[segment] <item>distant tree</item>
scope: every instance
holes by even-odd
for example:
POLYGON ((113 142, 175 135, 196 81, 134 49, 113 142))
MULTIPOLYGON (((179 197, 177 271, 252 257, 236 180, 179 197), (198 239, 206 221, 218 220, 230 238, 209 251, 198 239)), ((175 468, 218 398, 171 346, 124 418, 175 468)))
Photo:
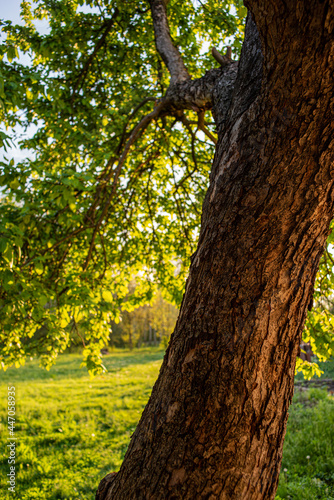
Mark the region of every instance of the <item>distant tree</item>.
MULTIPOLYGON (((116 322, 112 321, 110 325, 110 335, 108 343, 120 347, 140 347, 143 345, 157 345, 161 344, 166 348, 171 334, 174 329, 178 314, 178 309, 172 304, 164 299, 160 290, 158 289, 154 298, 151 303, 140 306, 130 311, 125 310, 120 312, 120 321, 116 322)), ((134 292, 135 283, 130 283, 130 293, 134 292)))
POLYGON ((150 322, 153 329, 158 337, 159 341, 163 343, 163 345, 167 346, 170 336, 174 329, 176 322, 178 314, 178 309, 170 303, 165 300, 164 299, 160 291, 159 291, 156 296, 149 311, 150 317, 150 322))
MULTIPOLYGON (((49 18, 50 33, 42 38, 34 27, 28 2, 23 3, 26 27, 4 26, 8 37, 3 49, 9 61, 1 64, 6 83, 2 94, 6 125, 37 125, 37 132, 22 144, 35 154, 22 164, 4 163, 2 182, 7 194, 2 206, 3 287, 1 301, 3 363, 19 362, 29 353, 39 353, 48 365, 68 343, 68 329, 80 324, 86 331, 86 356, 89 369, 97 365, 99 348, 107 339, 108 323, 122 309, 130 309, 151 300, 155 282, 178 301, 182 294, 187 262, 198 232, 199 215, 210 169, 210 185, 203 203, 201 229, 178 319, 158 379, 119 472, 103 479, 96 497, 101 500, 179 498, 274 499, 277 484, 288 408, 292 396, 295 362, 308 309, 312 307, 313 286, 333 215, 333 56, 334 0, 247 1, 248 14, 243 47, 239 58, 245 8, 240 3, 208 1, 85 2, 96 7, 96 13, 78 13, 76 0, 45 0, 38 3, 37 14, 49 18), (18 48, 33 54, 34 68, 11 63, 18 48), (220 67, 215 69, 204 47, 209 37, 218 48, 212 52, 220 67), (127 296, 127 286, 133 278, 142 281, 131 296, 127 296), (233 49, 222 56, 221 46, 234 35, 233 49), (43 325, 46 335, 35 340, 34 332, 43 325), (205 112, 212 110, 214 125, 205 112), (182 262, 178 275, 174 262, 182 262)), ((325 341, 327 353, 333 344, 325 341)))

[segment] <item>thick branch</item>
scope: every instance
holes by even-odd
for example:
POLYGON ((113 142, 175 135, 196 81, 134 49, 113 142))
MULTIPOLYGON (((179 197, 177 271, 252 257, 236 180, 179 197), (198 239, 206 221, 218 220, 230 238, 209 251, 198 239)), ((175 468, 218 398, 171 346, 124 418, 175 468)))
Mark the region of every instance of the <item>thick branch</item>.
POLYGON ((191 109, 195 111, 200 111, 212 109, 215 120, 218 126, 225 120, 231 101, 238 69, 238 62, 232 62, 222 68, 209 70, 202 78, 172 85, 168 88, 166 95, 174 109, 191 109))
POLYGON ((190 79, 190 76, 185 66, 178 50, 173 44, 170 34, 167 17, 166 4, 165 0, 149 0, 151 8, 153 22, 155 35, 155 42, 157 50, 165 63, 171 75, 171 82, 172 84, 190 79))
POLYGON ((213 91, 217 80, 221 74, 221 69, 214 69, 209 71, 201 78, 194 80, 171 84, 167 90, 166 95, 173 105, 175 109, 192 109, 196 111, 210 109, 212 108, 213 100, 213 91))
MULTIPOLYGON (((219 119, 219 123, 225 119, 225 115, 232 97, 233 86, 237 73, 237 63, 231 63, 222 68, 208 71, 202 78, 191 81, 179 81, 171 83, 165 96, 159 103, 152 112, 145 116, 137 125, 133 130, 127 142, 119 159, 116 169, 103 178, 104 183, 108 182, 113 174, 113 182, 111 187, 111 191, 104 205, 100 216, 97 222, 92 236, 88 253, 85 261, 83 265, 83 270, 86 271, 90 262, 95 242, 96 236, 102 223, 106 216, 112 200, 115 195, 119 176, 123 165, 129 152, 131 147, 152 121, 160 116, 172 115, 179 114, 176 112, 186 109, 191 109, 200 113, 215 106, 215 117, 219 119), (221 89, 227 88, 225 93, 222 89, 219 100, 215 100, 214 90, 217 88, 218 82, 221 89), (225 106, 220 106, 222 101, 225 106)), ((205 126, 204 122, 201 118, 198 123, 199 128, 216 144, 216 139, 205 126)), ((135 111, 144 103, 152 99, 150 98, 143 101, 135 111)), ((97 204, 98 200, 96 200, 94 208, 97 204)))
MULTIPOLYGON (((108 178, 103 178, 104 182, 109 181, 113 172, 114 176, 110 194, 104 205, 100 216, 94 229, 88 253, 82 270, 86 271, 90 262, 95 242, 95 239, 101 225, 106 216, 111 203, 116 191, 118 180, 123 165, 129 152, 131 147, 151 122, 160 116, 178 114, 175 112, 186 109, 192 109, 198 112, 202 112, 215 106, 215 117, 219 117, 219 123, 224 120, 228 107, 227 105, 231 100, 234 81, 237 73, 237 63, 232 63, 222 68, 209 71, 201 78, 193 81, 186 81, 179 83, 171 84, 165 96, 159 103, 152 112, 142 118, 142 119, 133 130, 121 155, 115 171, 108 174, 108 178), (216 89, 218 84, 222 88, 226 87, 226 93, 221 92, 220 101, 215 102, 214 89, 216 89)), ((215 138, 199 119, 199 127, 213 142, 217 142, 215 138)))

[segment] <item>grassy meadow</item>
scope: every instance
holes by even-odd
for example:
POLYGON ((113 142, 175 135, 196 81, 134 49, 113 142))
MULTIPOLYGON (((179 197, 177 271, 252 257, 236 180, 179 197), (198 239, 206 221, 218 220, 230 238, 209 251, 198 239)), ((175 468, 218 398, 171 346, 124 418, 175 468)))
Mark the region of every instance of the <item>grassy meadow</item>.
MULTIPOLYGON (((97 486, 101 478, 108 472, 118 470, 124 456, 128 443, 157 376, 164 352, 158 349, 151 348, 138 351, 117 351, 104 358, 104 363, 108 370, 107 374, 91 380, 84 368, 80 368, 81 358, 80 354, 69 354, 61 356, 57 364, 48 372, 38 367, 38 362, 32 361, 22 368, 0 373, 1 387, 0 395, 2 403, 0 409, 1 440, 0 469, 2 499, 37 500, 94 500, 97 486), (16 493, 9 492, 6 485, 8 470, 7 385, 16 387, 16 493)), ((334 499, 334 399, 326 390, 313 388, 306 390, 301 388, 296 390, 294 401, 291 407, 277 499, 324 500, 334 499)), ((331 373, 332 368, 329 363, 325 369, 331 373)))

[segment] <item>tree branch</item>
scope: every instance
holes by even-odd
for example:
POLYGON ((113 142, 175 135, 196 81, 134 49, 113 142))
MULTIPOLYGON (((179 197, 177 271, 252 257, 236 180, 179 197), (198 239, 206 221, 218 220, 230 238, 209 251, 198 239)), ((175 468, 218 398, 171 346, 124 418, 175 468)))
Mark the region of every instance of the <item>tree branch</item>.
POLYGON ((171 77, 171 84, 188 80, 191 78, 184 64, 181 56, 178 50, 174 45, 171 38, 167 17, 166 4, 168 3, 163 0, 149 0, 152 16, 155 35, 155 42, 157 50, 169 70, 171 77))
POLYGON ((211 51, 212 55, 221 66, 223 67, 227 65, 231 62, 231 47, 227 47, 227 51, 225 56, 219 53, 218 51, 214 46, 211 51))
MULTIPOLYGON (((134 127, 119 159, 116 169, 110 169, 111 164, 115 161, 114 155, 108 162, 103 179, 104 187, 114 175, 111 191, 104 205, 100 216, 95 226, 86 259, 83 265, 83 271, 87 270, 93 251, 96 236, 109 208, 116 191, 117 183, 123 165, 132 145, 145 130, 152 120, 162 115, 178 115, 182 109, 191 109, 198 112, 213 108, 215 101, 214 90, 218 81, 222 87, 226 82, 228 90, 225 100, 230 102, 231 90, 237 74, 237 63, 230 62, 222 68, 208 71, 203 77, 192 81, 183 63, 182 58, 172 42, 167 21, 166 6, 164 0, 149 0, 151 8, 154 26, 157 49, 164 60, 171 74, 171 82, 164 98, 159 103, 152 112, 147 115, 134 127)), ((204 121, 199 118, 198 127, 216 144, 216 139, 206 127, 204 121)), ((153 98, 149 97, 139 104, 130 117, 129 121, 142 105, 153 98)), ((217 116, 217 109, 220 117, 219 107, 215 106, 215 112, 217 116)), ((120 145, 121 146, 125 136, 124 129, 120 145)), ((98 200, 93 206, 97 206, 98 200)))
POLYGON ((191 109, 198 112, 199 111, 208 110, 213 108, 214 116, 216 123, 223 120, 229 108, 235 81, 237 76, 238 62, 231 62, 223 67, 207 71, 203 77, 194 80, 172 84, 168 88, 166 95, 174 109, 184 110, 185 109, 191 109), (219 88, 219 94, 217 91, 219 88))
POLYGON ((73 326, 72 331, 74 328, 74 330, 80 339, 84 348, 86 348, 86 345, 84 339, 80 333, 74 316, 74 314, 72 318, 73 322, 73 326))
POLYGON ((204 117, 205 112, 203 111, 202 111, 198 113, 198 128, 215 144, 217 144, 217 139, 207 128, 205 124, 204 117))

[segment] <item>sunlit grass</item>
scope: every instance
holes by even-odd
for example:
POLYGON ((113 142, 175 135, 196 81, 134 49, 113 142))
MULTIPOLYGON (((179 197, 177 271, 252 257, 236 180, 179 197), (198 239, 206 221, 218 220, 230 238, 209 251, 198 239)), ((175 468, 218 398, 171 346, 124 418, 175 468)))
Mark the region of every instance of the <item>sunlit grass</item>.
POLYGON ((291 406, 283 452, 283 459, 279 487, 277 492, 278 498, 298 500, 313 500, 317 499, 328 500, 334 499, 334 398, 325 390, 313 388, 306 391, 296 389, 294 398, 291 406))
POLYGON ((157 377, 164 351, 152 350, 148 351, 119 353, 104 357, 104 363, 109 370, 107 374, 91 380, 84 369, 79 368, 82 360, 81 355, 65 355, 60 358, 59 363, 48 372, 39 368, 35 361, 18 370, 8 370, 5 374, 1 373, 1 457, 1 476, 5 479, 8 472, 8 454, 6 443, 8 435, 6 423, 7 414, 6 410, 7 384, 15 385, 17 404, 16 493, 9 492, 3 487, 1 498, 6 499, 35 500, 43 499, 90 500, 94 499, 97 486, 100 480, 106 473, 119 468, 125 453, 130 437, 134 430, 157 377))

